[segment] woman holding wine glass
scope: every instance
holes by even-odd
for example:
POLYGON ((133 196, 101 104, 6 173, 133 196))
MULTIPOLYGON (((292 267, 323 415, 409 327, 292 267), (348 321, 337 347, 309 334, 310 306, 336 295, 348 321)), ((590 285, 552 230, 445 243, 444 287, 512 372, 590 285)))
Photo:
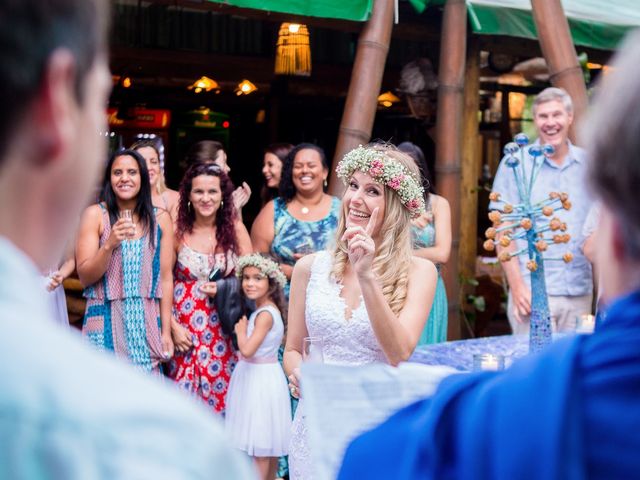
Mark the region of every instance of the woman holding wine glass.
MULTIPOLYGON (((288 322, 289 326, 284 356, 284 365, 292 395, 300 396, 300 367, 305 337, 322 337, 322 358, 325 363, 349 364, 354 365, 378 362, 394 365, 407 360, 415 348, 429 313, 437 282, 437 270, 432 262, 412 255, 410 221, 425 212, 424 200, 419 171, 411 158, 389 145, 375 144, 367 147, 359 147, 348 153, 337 167, 338 176, 348 185, 342 199, 335 249, 306 256, 297 262, 292 275, 288 322)), ((313 478, 311 455, 307 441, 302 397, 293 422, 289 459, 291 480, 313 478)), ((308 340, 306 350, 315 347, 308 340)))
POLYGON ((88 298, 82 332, 98 348, 115 352, 117 356, 124 357, 143 370, 158 372, 160 363, 171 358, 174 349, 171 334, 171 319, 173 279, 171 270, 173 255, 172 246, 173 234, 170 216, 165 210, 159 210, 157 215, 152 206, 149 178, 145 161, 137 151, 125 150, 113 155, 107 164, 101 202, 87 208, 82 217, 76 247, 76 257, 79 279, 85 287, 84 296, 88 298))

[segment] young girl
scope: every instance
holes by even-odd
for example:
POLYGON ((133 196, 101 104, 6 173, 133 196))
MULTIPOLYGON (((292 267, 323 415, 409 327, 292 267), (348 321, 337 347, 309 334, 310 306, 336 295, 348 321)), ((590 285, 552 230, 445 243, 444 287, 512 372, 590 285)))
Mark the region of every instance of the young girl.
POLYGON ((237 267, 237 274, 241 279, 242 295, 256 303, 256 309, 248 320, 244 315, 235 327, 241 357, 232 375, 228 391, 225 427, 234 447, 241 449, 253 457, 263 479, 274 479, 278 456, 287 455, 291 425, 291 410, 286 380, 276 357, 284 335, 284 326, 281 314, 284 310, 283 288, 286 283, 286 278, 275 261, 259 253, 240 257, 237 267))

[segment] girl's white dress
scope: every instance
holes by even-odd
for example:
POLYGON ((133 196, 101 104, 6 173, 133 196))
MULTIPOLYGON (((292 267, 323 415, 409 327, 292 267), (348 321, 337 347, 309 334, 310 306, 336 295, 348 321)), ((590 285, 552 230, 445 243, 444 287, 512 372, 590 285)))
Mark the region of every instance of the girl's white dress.
MULTIPOLYGON (((327 251, 317 252, 311 268, 309 281, 306 290, 305 321, 309 336, 323 337, 323 359, 325 364, 359 365, 371 363, 388 363, 373 331, 364 302, 361 295, 359 306, 354 310, 349 319, 345 318, 346 304, 340 293, 342 287, 332 277, 333 256, 327 251)), ((304 415, 304 379, 302 379, 302 398, 298 405, 292 427, 291 445, 289 455, 290 480, 309 480, 313 478, 313 453, 309 448, 304 415)))
POLYGON ((240 359, 233 372, 228 389, 226 404, 225 431, 233 446, 252 456, 261 457, 277 457, 288 454, 291 429, 291 408, 287 380, 277 357, 284 333, 284 327, 280 312, 274 307, 269 305, 258 309, 249 317, 247 332, 249 338, 253 333, 257 316, 261 311, 268 311, 273 319, 273 325, 253 357, 240 359))

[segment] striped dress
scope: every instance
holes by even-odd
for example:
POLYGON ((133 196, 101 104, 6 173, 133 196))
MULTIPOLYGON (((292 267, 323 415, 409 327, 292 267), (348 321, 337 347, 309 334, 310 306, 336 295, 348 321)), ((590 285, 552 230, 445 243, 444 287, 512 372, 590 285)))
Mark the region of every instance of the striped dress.
MULTIPOLYGON (((155 245, 150 245, 148 232, 139 239, 123 241, 120 246, 113 251, 105 275, 83 291, 87 302, 82 331, 92 344, 101 349, 114 352, 118 357, 124 357, 142 370, 159 372, 159 365, 162 360, 160 309, 161 288, 160 283, 160 244, 162 232, 156 222, 155 245)), ((108 213, 104 206, 100 205, 102 209, 102 219, 103 231, 99 242, 101 247, 107 240, 111 232, 111 226, 108 213)))

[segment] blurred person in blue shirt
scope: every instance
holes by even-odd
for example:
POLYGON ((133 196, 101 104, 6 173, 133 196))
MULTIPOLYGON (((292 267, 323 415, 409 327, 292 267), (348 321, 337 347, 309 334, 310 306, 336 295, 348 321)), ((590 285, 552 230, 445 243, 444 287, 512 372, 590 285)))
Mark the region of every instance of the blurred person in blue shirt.
MULTIPOLYGON (((578 315, 591 312, 592 292, 592 275, 590 263, 585 257, 581 248, 583 243, 582 228, 592 202, 585 180, 586 167, 584 150, 572 144, 568 139, 569 129, 573 121, 573 106, 571 98, 563 89, 551 87, 544 90, 536 96, 532 109, 534 123, 539 136, 535 144, 551 144, 555 150, 554 154, 544 160, 531 194, 532 203, 547 199, 550 192, 568 192, 571 209, 555 211, 553 215, 567 224, 567 231, 571 236, 569 243, 550 244, 546 256, 561 258, 565 252, 572 252, 573 260, 567 264, 560 261, 546 262, 544 266, 546 286, 553 329, 557 331, 570 331, 575 329, 575 320, 578 315)), ((510 324, 514 334, 529 333, 531 306, 530 273, 526 266, 528 258, 525 254, 502 263, 509 287, 508 307, 507 311, 510 324)), ((513 173, 503 159, 496 174, 492 190, 501 194, 501 200, 514 205, 522 202, 513 173)), ((507 247, 498 246, 498 254, 503 251, 514 252, 526 246, 526 239, 516 239, 507 247)), ((525 155, 525 167, 528 173, 534 161, 527 151, 525 155)), ((488 208, 495 209, 501 205, 493 201, 488 208)))
POLYGON ((107 152, 104 134, 107 128, 105 109, 111 84, 106 47, 108 1, 97 0, 0 0, 0 103, 4 109, 0 121, 0 355, 0 479, 89 478, 253 478, 251 466, 228 446, 218 421, 178 391, 88 347, 78 336, 54 324, 38 272, 57 261, 82 207, 87 202, 107 152))
POLYGON ((433 397, 419 401, 397 413, 378 427, 356 439, 347 449, 339 478, 396 479, 614 479, 640 478, 640 335, 640 203, 637 199, 640 182, 640 162, 636 159, 640 145, 640 33, 635 33, 624 45, 603 85, 586 125, 585 139, 590 158, 588 162, 589 191, 602 202, 595 246, 595 264, 606 286, 603 292, 608 308, 606 317, 592 335, 578 335, 558 340, 541 353, 521 359, 505 371, 455 375, 444 380, 433 397))

